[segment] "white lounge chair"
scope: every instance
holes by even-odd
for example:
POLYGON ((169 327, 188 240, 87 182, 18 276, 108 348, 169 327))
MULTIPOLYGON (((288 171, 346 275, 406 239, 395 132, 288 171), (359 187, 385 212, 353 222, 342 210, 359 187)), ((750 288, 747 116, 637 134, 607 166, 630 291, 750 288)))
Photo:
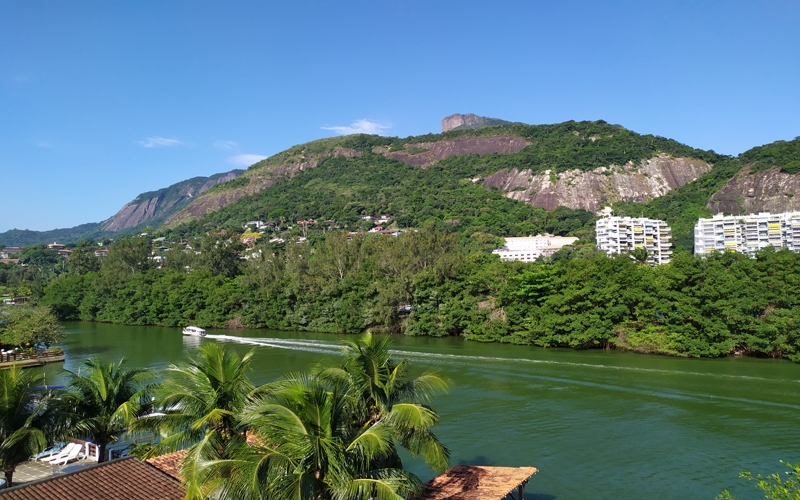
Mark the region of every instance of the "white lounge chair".
POLYGON ((65 457, 54 460, 49 461, 50 465, 58 466, 66 464, 75 460, 79 459, 79 455, 82 453, 83 445, 77 443, 76 442, 77 446, 73 447, 69 453, 65 457))
POLYGON ((51 458, 60 453, 67 444, 62 442, 54 445, 48 448, 42 452, 31 457, 29 460, 37 461, 51 458))
POLYGON ((73 442, 67 444, 60 452, 53 456, 42 458, 41 461, 51 463, 51 464, 64 458, 72 453, 73 449, 77 450, 79 453, 83 446, 82 444, 73 442))

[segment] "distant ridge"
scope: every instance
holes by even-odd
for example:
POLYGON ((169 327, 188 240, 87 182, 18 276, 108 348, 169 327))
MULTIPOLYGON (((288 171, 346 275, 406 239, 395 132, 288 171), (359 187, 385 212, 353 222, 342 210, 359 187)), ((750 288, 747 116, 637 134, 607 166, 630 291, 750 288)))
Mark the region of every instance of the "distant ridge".
POLYGON ((216 174, 208 177, 200 176, 176 183, 166 188, 141 194, 132 201, 124 206, 112 217, 101 223, 103 230, 114 232, 146 226, 157 227, 167 218, 185 206, 196 196, 203 193, 216 185, 236 179, 244 170, 237 169, 228 172, 216 174))
POLYGON ((479 128, 490 126, 502 125, 512 123, 501 119, 484 117, 473 114, 457 114, 459 113, 447 116, 442 119, 442 132, 446 132, 452 130, 459 130, 479 128))
POLYGON ((101 222, 88 223, 73 227, 41 231, 13 229, 0 234, 0 246, 16 246, 55 242, 70 244, 85 239, 93 239, 112 238, 117 234, 129 233, 145 227, 159 227, 166 218, 183 208, 196 196, 217 185, 236 179, 244 170, 236 169, 231 171, 212 175, 207 177, 201 176, 182 181, 161 189, 140 194, 135 199, 124 206, 113 216, 101 222))

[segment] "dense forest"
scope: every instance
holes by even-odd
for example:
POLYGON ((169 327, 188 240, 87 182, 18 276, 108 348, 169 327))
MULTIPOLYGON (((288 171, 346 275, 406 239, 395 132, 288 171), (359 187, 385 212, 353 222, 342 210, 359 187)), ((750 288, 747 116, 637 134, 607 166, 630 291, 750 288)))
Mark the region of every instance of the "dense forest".
POLYGON ((369 235, 348 238, 344 232, 334 232, 274 253, 266 243, 247 250, 249 260, 238 259, 239 243, 213 233, 194 243, 203 252, 186 254, 161 270, 152 268, 147 258, 147 240, 134 238, 118 240, 97 270, 76 271, 60 275, 46 287, 41 303, 49 305, 64 318, 128 324, 180 326, 187 324, 225 328, 247 327, 353 333, 366 330, 432 336, 461 335, 474 340, 582 348, 613 348, 685 356, 718 356, 737 353, 779 357, 800 361, 800 335, 793 321, 800 311, 800 255, 768 249, 753 259, 735 253, 699 258, 677 251, 671 264, 653 268, 641 265, 627 255, 610 258, 590 245, 563 248, 548 263, 503 262, 489 252, 501 239, 486 233, 462 234, 429 224, 396 237, 369 235))

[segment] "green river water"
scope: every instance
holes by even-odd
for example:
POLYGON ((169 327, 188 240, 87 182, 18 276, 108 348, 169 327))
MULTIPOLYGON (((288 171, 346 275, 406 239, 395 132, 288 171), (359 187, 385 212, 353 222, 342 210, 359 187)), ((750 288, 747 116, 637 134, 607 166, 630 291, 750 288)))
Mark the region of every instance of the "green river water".
MULTIPOLYGON (((712 499, 725 487, 740 499, 763 498, 753 485, 737 477, 740 470, 766 473, 781 470, 779 460, 800 462, 800 365, 783 361, 741 358, 706 360, 672 358, 610 351, 578 351, 468 342, 459 338, 398 337, 394 339, 397 357, 407 357, 418 371, 434 367, 451 380, 452 389, 432 404, 442 417, 437 433, 452 452, 451 464, 528 465, 539 468, 526 489, 525 500, 602 498, 613 499, 712 499)), ((241 353, 255 346, 252 380, 262 384, 290 371, 302 371, 322 359, 339 355, 336 335, 257 330, 211 331, 206 339, 183 337, 179 328, 133 327, 88 323, 67 323, 65 368, 75 371, 91 355, 116 360, 125 355, 129 365, 163 370, 168 364, 186 359, 200 342, 227 342, 241 353)), ((425 480, 434 475, 424 464, 408 458, 406 465, 425 480)), ((61 365, 45 367, 48 384, 59 383, 61 365)))

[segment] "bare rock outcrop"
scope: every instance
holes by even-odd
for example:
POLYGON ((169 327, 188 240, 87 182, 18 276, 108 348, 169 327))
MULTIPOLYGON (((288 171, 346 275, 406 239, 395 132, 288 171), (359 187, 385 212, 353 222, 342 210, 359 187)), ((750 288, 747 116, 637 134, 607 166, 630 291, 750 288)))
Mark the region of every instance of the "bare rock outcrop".
POLYGON ((396 159, 410 165, 423 167, 440 160, 456 155, 475 154, 512 153, 518 152, 532 143, 523 138, 515 136, 497 136, 493 137, 461 138, 425 143, 404 144, 405 151, 397 151, 391 152, 382 147, 373 149, 373 153, 379 154, 396 159))
POLYGON ((479 128, 487 126, 493 126, 511 123, 501 119, 484 117, 473 114, 453 114, 442 119, 442 132, 446 132, 452 130, 460 128, 479 128))
POLYGON ((452 115, 447 116, 442 119, 442 132, 446 132, 461 126, 471 126, 484 124, 490 119, 473 114, 459 114, 457 113, 452 115))
POLYGON ((719 190, 711 196, 706 208, 714 212, 727 212, 737 214, 743 214, 763 212, 778 213, 782 212, 800 210, 800 176, 783 172, 777 167, 762 172, 751 172, 749 166, 742 169, 719 190))
POLYGON ((596 212, 604 206, 617 201, 627 201, 644 202, 663 195, 673 189, 696 179, 711 169, 711 165, 691 158, 673 158, 667 155, 660 155, 635 165, 630 162, 622 166, 601 167, 585 172, 576 169, 558 173, 548 170, 543 173, 533 174, 531 170, 504 169, 485 179, 483 185, 487 187, 494 186, 506 192, 507 197, 549 210, 562 206, 596 212))

